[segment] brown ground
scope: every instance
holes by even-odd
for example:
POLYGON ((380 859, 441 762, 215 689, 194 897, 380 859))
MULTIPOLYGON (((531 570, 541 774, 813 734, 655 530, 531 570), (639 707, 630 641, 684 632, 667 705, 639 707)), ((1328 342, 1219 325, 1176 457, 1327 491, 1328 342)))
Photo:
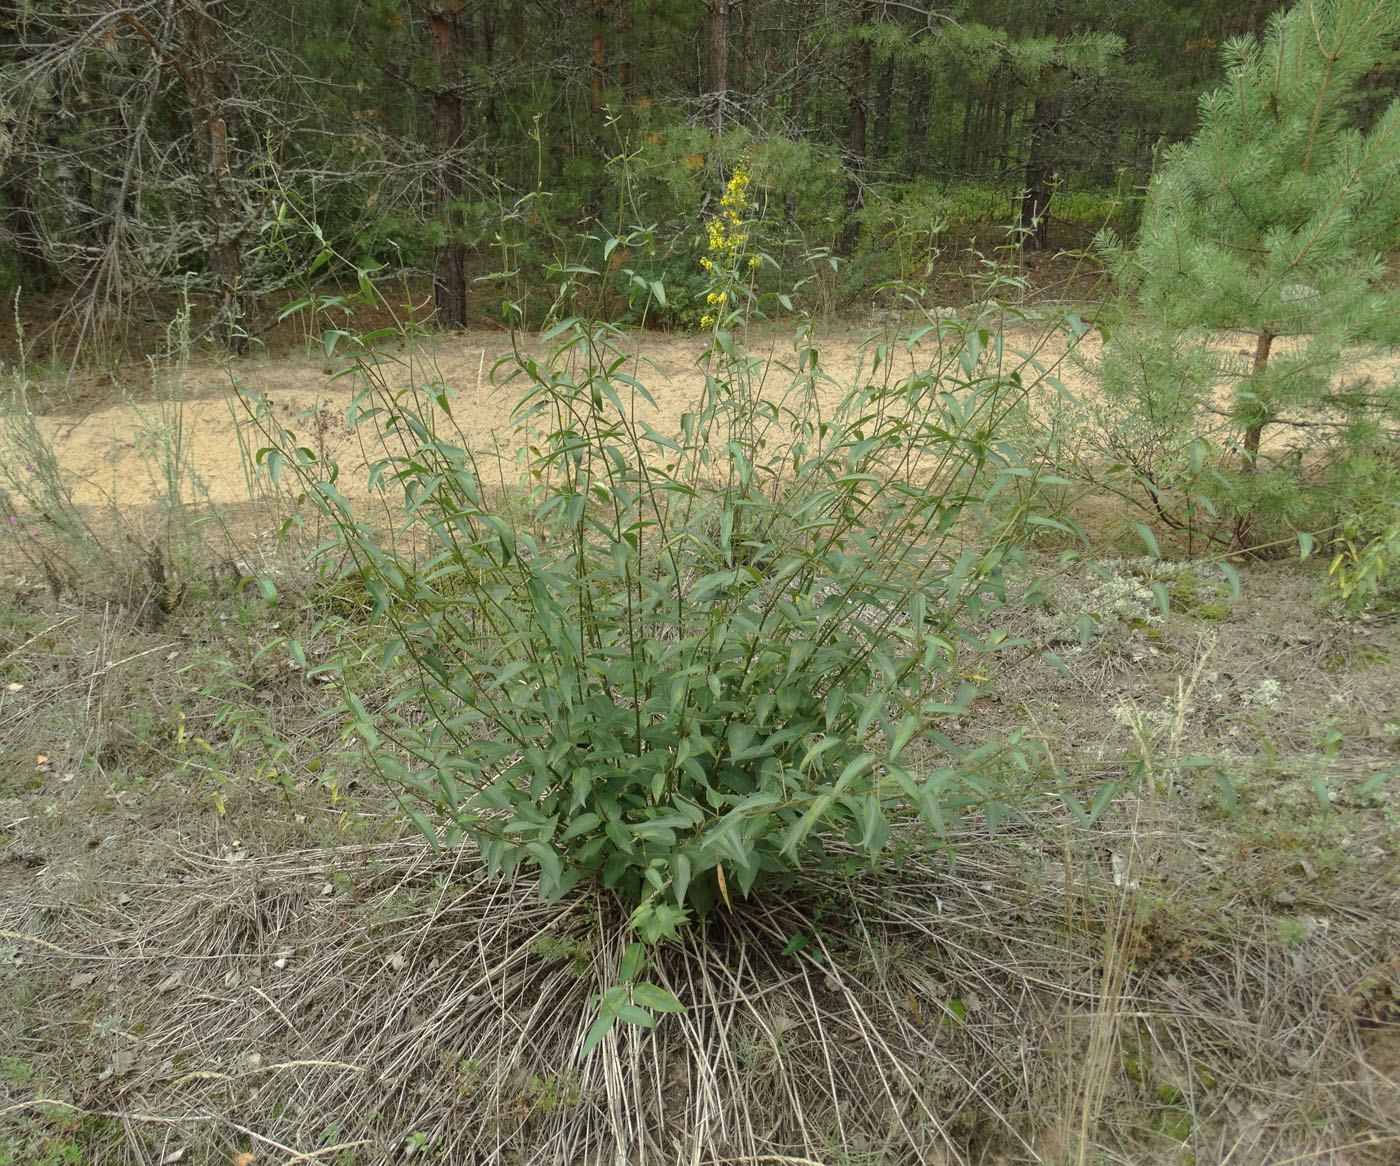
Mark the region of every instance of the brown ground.
MULTIPOLYGON (((252 454, 268 443, 252 423, 250 395, 266 396, 278 422, 343 470, 337 486, 350 499, 367 496, 365 464, 374 454, 346 424, 347 409, 364 386, 348 358, 338 354, 329 360, 301 356, 189 367, 181 376, 184 386, 179 405, 158 406, 153 388, 174 379, 137 366, 102 388, 90 379, 84 385, 85 404, 66 402, 56 384, 37 398, 39 428, 70 476, 76 504, 131 511, 155 500, 150 439, 142 433, 179 423, 184 456, 198 478, 188 500, 235 506, 249 499, 245 472, 252 454)), ((400 349, 376 370, 393 389, 441 384, 452 389, 454 417, 470 447, 498 449, 503 480, 515 481, 526 435, 511 419, 522 381, 502 385, 512 367, 497 362, 510 354, 509 338, 501 331, 477 331, 432 338, 417 352, 400 349)), ((915 353, 889 338, 894 327, 910 328, 908 317, 900 323, 877 321, 886 331, 848 323, 819 331, 816 340, 825 379, 819 390, 824 412, 835 408, 853 385, 906 376, 939 361, 936 340, 926 339, 915 353)), ((645 384, 657 403, 655 410, 637 397, 636 416, 664 433, 678 433, 681 414, 697 406, 707 368, 707 338, 642 332, 629 338, 639 362, 625 369, 645 384)), ((1003 373, 1018 369, 1030 384, 1042 378, 1029 357, 1078 397, 1094 393, 1093 378, 1065 356, 1066 336, 1034 322, 1009 321, 1003 373)), ((765 361, 773 394, 783 391, 792 379, 793 335, 789 330, 771 326, 751 333, 744 342, 751 354, 765 361)), ((1251 353, 1247 336, 1222 335, 1215 345, 1223 360, 1246 366, 1251 353)), ((1349 365, 1347 375, 1396 376, 1400 358, 1349 365)), ((1122 509, 1116 499, 1090 501, 1087 519, 1099 530, 1122 509)), ((1081 341, 1078 353, 1092 360, 1102 347, 1093 331, 1081 341)), ((1286 441, 1288 432, 1277 426, 1271 433, 1276 445, 1286 441)), ((1057 394, 1041 383, 1039 400, 1054 401, 1057 394)))
MULTIPOLYGON (((216 590, 148 626, 107 605, 17 587, 0 611, 0 1064, 0 1161, 160 1161, 403 1162, 421 1134, 443 1161, 595 1161, 578 1146, 631 1146, 634 1161, 1066 1162, 1085 1106, 1103 1160, 1166 1164, 1296 1162, 1386 1166, 1400 1143, 1400 888, 1400 626, 1393 619, 1341 620, 1328 604, 1325 563, 1242 563, 1238 598, 1218 567, 1106 560, 1115 587, 1137 587, 1137 611, 1105 611, 1099 576, 1066 571, 1020 632, 1066 661, 1010 660, 968 714, 945 727, 968 744, 1031 727, 1086 804, 1104 779, 1136 783, 1092 830, 1074 827, 1037 774, 1019 791, 1028 819, 990 838, 974 815, 943 855, 849 888, 855 914, 835 914, 818 875, 659 956, 655 976, 690 1001, 692 1011, 580 1068, 575 1055, 590 993, 608 984, 621 934, 582 897, 540 907, 530 887, 466 877, 462 854, 429 855, 341 739, 335 692, 301 679, 276 637, 310 630, 315 585, 287 586, 276 610, 216 590), (1148 581, 1171 593, 1173 618, 1158 625, 1148 581), (1078 615, 1105 615, 1089 644, 1079 647, 1078 615), (788 950, 792 936, 831 947, 835 958, 788 950), (1239 817, 1225 814, 1218 779, 1230 781, 1239 817), (656 1149, 638 1131, 670 1131, 656 1149)), ((134 403, 91 396, 38 418, 83 502, 139 511, 154 491, 138 435, 157 409, 145 381, 129 377, 134 403)), ((342 424, 355 384, 316 360, 280 359, 233 369, 245 389, 269 395, 279 418, 344 462, 350 494, 363 456, 342 424)), ((245 499, 239 404, 229 372, 199 367, 187 378, 179 420, 188 460, 217 502, 245 499)), ((500 332, 439 338, 429 364, 394 370, 401 383, 451 383, 470 436, 510 448, 509 393, 489 391, 500 332)), ((644 335, 658 428, 674 428, 701 388, 701 339, 644 335)), ((824 330, 819 347, 836 394, 873 370, 862 327, 824 330)), ((753 353, 788 351, 779 332, 749 339, 753 353)))
MULTIPOLYGON (((330 361, 296 358, 189 369, 179 413, 187 455, 214 503, 229 504, 245 501, 244 453, 266 444, 251 426, 248 394, 264 395, 272 402, 277 420, 348 471, 339 484, 348 497, 364 494, 365 476, 354 472, 356 461, 363 462, 358 439, 345 425, 347 409, 363 385, 354 375, 342 375, 352 363, 338 356, 330 361)), ((156 418, 147 371, 144 383, 129 384, 130 396, 75 414, 52 392, 53 410, 40 418, 41 433, 52 440, 59 462, 76 478, 74 501, 81 505, 138 506, 152 501, 153 488, 141 449, 142 417, 156 418)), ((496 447, 508 467, 522 450, 523 436, 511 420, 520 381, 497 389, 492 383, 496 363, 510 352, 508 338, 499 332, 475 332, 435 338, 425 352, 410 355, 400 348, 396 364, 381 367, 386 379, 396 390, 411 385, 448 385, 455 394, 453 411, 466 436, 479 448, 496 447)), ((638 398, 637 416, 663 432, 678 433, 681 414, 694 408, 704 387, 706 342, 704 338, 642 333, 633 349, 642 362, 634 372, 657 400, 654 410, 638 398)), ((843 325, 822 333, 817 343, 827 381, 821 392, 824 408, 833 408, 859 380, 915 372, 914 357, 897 344, 885 368, 871 370, 876 356, 867 331, 843 325)), ((749 336, 750 351, 770 362, 792 361, 791 336, 775 329, 749 336)), ((1060 341, 1046 342, 1027 328, 1022 338, 1030 348, 1063 352, 1060 341)), ((788 375, 774 370, 769 374, 787 385, 788 375)), ((934 358, 927 344, 919 358, 934 358)))

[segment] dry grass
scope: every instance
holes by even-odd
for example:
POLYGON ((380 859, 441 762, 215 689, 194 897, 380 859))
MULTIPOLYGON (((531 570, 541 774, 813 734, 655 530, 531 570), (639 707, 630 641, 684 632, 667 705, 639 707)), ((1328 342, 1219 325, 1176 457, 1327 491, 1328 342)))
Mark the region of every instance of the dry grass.
POLYGON ((820 872, 744 903, 655 952, 649 976, 690 1006, 654 1031, 623 1028, 580 1062, 594 995, 616 981, 627 938, 617 906, 592 892, 543 905, 529 881, 489 882, 466 853, 438 855, 403 837, 338 735, 333 694, 305 680, 272 641, 303 634, 313 656, 315 613, 346 598, 309 579, 282 579, 281 607, 269 611, 232 558, 204 576, 187 570, 153 620, 144 587, 47 595, 40 575, 0 604, 0 667, 23 691, 0 698, 0 1162, 178 1163, 790 1163, 1092 1163, 1381 1165, 1400 1160, 1400 807, 1392 783, 1367 801, 1348 792, 1395 764, 1400 627, 1339 624, 1298 568, 1245 568, 1245 599, 1227 602, 1213 577, 1167 579, 1178 614, 1164 628, 1109 610, 1081 651, 1075 626, 1097 582, 1069 580, 1048 630, 1027 614, 1026 638, 1066 660, 1011 668, 947 732, 973 745, 1031 725, 1082 804, 1107 780, 1130 788, 1091 828, 1064 812, 1048 774, 1024 775, 1023 821, 993 837, 965 822, 947 849, 909 852, 860 878, 820 872), (1189 759, 1206 758, 1239 786, 1241 821, 1226 820, 1208 776, 1189 759))
POLYGON ((1188 1148, 1198 1162, 1383 1162, 1400 1126, 1390 1080, 1364 1069, 1369 1033, 1353 1005, 1378 950, 1394 943, 1394 890, 1287 944, 1266 909, 1240 901, 1197 916, 1189 881, 1141 878, 1109 859, 1145 845, 1178 854, 1211 844, 1176 815, 1148 822, 1127 802, 1122 824, 1083 834, 1043 825, 994 840, 965 834, 949 855, 915 856, 873 878, 817 877, 745 904, 657 952, 650 976, 691 1006, 652 1032, 627 1028, 579 1063, 591 995, 616 979, 625 937, 612 902, 589 894, 542 905, 527 882, 489 882, 461 855, 436 857, 415 841, 278 853, 171 853, 162 876, 138 885, 116 879, 80 908, 32 889, 5 898, 0 940, 15 951, 0 1016, 11 1053, 41 1070, 8 1100, 8 1113, 37 1113, 44 1098, 59 1125, 74 1118, 124 1131, 88 1161, 156 1162, 182 1146, 200 1162, 252 1151, 260 1161, 393 1162, 412 1154, 447 1162, 1178 1162, 1188 1148))
POLYGON ((994 838, 966 824, 946 851, 910 853, 863 878, 820 873, 737 906, 656 953, 650 977, 690 1005, 653 1032, 627 1028, 579 1063, 593 995, 615 981, 627 937, 614 904, 593 894, 542 905, 529 881, 488 882, 466 854, 433 855, 420 840, 396 838, 370 785, 335 805, 309 769, 320 758, 349 778, 324 715, 334 698, 290 674, 260 646, 291 615, 235 591, 154 629, 111 607, 45 606, 40 595, 10 607, 0 660, 24 691, 0 696, 0 739, 8 785, 0 825, 0 1118, 0 1160, 61 1162, 65 1147, 85 1162, 273 1162, 736 1163, 1315 1163, 1383 1166, 1400 1146, 1400 896, 1394 791, 1369 801, 1346 794, 1386 759, 1365 730, 1394 690, 1394 625, 1339 630, 1299 580, 1280 568, 1255 568, 1227 622, 1179 616, 1150 638, 1109 625, 1063 674, 1031 668, 949 729, 973 742, 1031 722, 1085 803, 1102 780, 1139 781, 1090 829, 1047 802, 1045 774, 1028 778, 1024 821, 994 838), (300 737, 296 787, 285 791, 254 777, 265 758, 212 732, 231 683, 283 739, 300 737), (1180 762, 1211 755, 1239 782, 1242 821, 1222 817, 1210 779, 1180 762), (1269 710, 1247 699, 1273 676, 1293 704, 1269 710), (1320 821, 1305 772, 1337 792, 1333 815, 1320 821), (1309 752, 1331 723, 1347 730, 1333 757, 1309 752), (1142 714, 1129 728, 1108 715, 1116 704, 1142 714), (218 756, 189 747, 193 734, 209 736, 218 756), (41 774, 25 758, 38 748, 52 756, 41 774), (200 766, 223 765, 220 786, 200 766), (183 750, 167 730, 186 725, 183 750))

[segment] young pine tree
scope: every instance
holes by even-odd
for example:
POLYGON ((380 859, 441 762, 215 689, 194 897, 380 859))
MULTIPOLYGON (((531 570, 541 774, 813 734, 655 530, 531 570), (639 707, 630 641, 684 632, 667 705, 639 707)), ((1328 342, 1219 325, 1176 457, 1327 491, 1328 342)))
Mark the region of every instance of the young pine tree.
MULTIPOLYGON (((1150 187, 1135 252, 1106 240, 1124 283, 1137 289, 1139 325, 1113 338, 1104 359, 1104 388, 1131 424, 1176 427, 1178 451, 1202 436, 1239 451, 1212 481, 1237 543, 1258 543, 1272 526, 1303 529, 1353 511, 1381 490, 1397 491, 1391 457, 1400 411, 1398 378, 1365 373, 1363 355, 1400 340, 1400 297, 1380 287, 1384 255, 1400 235, 1400 98, 1376 115, 1357 116, 1373 102, 1378 66, 1393 56, 1400 33, 1400 0, 1305 0, 1273 18, 1263 39, 1241 38, 1226 46, 1227 80, 1200 101, 1200 128, 1193 139, 1169 151, 1150 187), (1243 333, 1247 339, 1230 338, 1221 357, 1221 332, 1243 333)), ((1144 482, 1161 511, 1159 482, 1144 482)))

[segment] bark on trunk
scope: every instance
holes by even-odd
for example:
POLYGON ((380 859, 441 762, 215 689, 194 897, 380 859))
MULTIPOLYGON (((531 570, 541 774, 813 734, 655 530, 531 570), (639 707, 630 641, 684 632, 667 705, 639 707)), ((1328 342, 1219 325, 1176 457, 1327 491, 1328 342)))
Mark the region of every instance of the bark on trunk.
POLYGON ((725 104, 728 88, 728 66, 730 35, 731 0, 706 0, 708 18, 707 37, 707 91, 711 99, 711 110, 710 117, 712 131, 717 138, 723 131, 725 104))
POLYGON ((602 99, 605 86, 606 58, 604 32, 607 19, 607 0, 594 0, 593 7, 592 68, 590 83, 591 109, 596 123, 601 115, 602 99))
POLYGON ((617 26, 617 39, 616 54, 618 59, 617 74, 619 87, 625 95, 630 91, 632 84, 631 61, 631 40, 632 20, 630 4, 625 0, 622 4, 617 26))
POLYGON ((908 131, 905 146, 905 175, 910 178, 916 177, 924 168, 930 109, 932 80, 928 70, 917 65, 911 65, 907 74, 908 96, 907 116, 908 120, 908 131))
POLYGON ((1023 231, 1022 246, 1028 253, 1042 250, 1047 246, 1050 202, 1053 194, 1055 171, 1055 140, 1059 132, 1060 101, 1054 90, 1056 79, 1054 66, 1046 65, 1041 74, 1041 92, 1035 100, 1032 132, 1025 176, 1025 193, 1020 210, 1020 225, 1023 231))
POLYGON ((1000 155, 999 170, 1004 176, 1014 167, 1013 148, 1013 128, 1016 84, 1014 77, 1009 80, 1003 108, 1003 120, 999 150, 1000 155))
POLYGON ((790 96, 790 105, 789 116, 793 134, 799 138, 804 137, 806 128, 805 111, 807 73, 807 58, 806 35, 809 19, 808 5, 804 4, 799 11, 793 61, 793 81, 790 96))
POLYGON ((432 57, 437 83, 433 93, 434 127, 434 147, 438 162, 434 209, 445 233, 445 241, 436 249, 434 277, 434 305, 439 329, 466 327, 465 246, 461 236, 464 221, 460 204, 465 190, 464 174, 456 156, 462 145, 463 133, 462 100, 460 90, 460 0, 445 0, 428 11, 432 57))
POLYGON ((44 257, 42 237, 31 199, 29 182, 24 172, 12 172, 0 189, 7 207, 9 223, 9 233, 17 260, 19 283, 23 293, 43 293, 52 288, 52 276, 44 257))
MULTIPOLYGON (((1256 474, 1264 424, 1260 422, 1246 427, 1241 453, 1241 477, 1247 477, 1256 474)), ((1247 551, 1256 544, 1255 532, 1257 524, 1256 514, 1252 511, 1244 511, 1236 517, 1233 533, 1232 548, 1238 551, 1247 551)), ((1270 333, 1263 333, 1258 336, 1251 375, 1256 375, 1266 367, 1270 357, 1273 337, 1270 333)))
POLYGON ((975 92, 969 87, 964 90, 964 102, 963 121, 958 155, 959 167, 965 176, 971 169, 973 160, 973 141, 972 128, 974 116, 975 92))
POLYGON ((872 164, 877 167, 883 166, 889 157, 891 113, 895 67, 894 55, 890 52, 880 64, 877 75, 870 154, 872 164))
POLYGON ((246 350, 247 336, 242 323, 243 307, 242 232, 237 222, 237 210, 230 166, 228 126, 223 110, 223 87, 213 40, 212 12, 219 5, 186 3, 181 12, 188 64, 184 77, 190 97, 193 126, 206 169, 205 216, 209 234, 208 263, 214 280, 217 305, 214 327, 229 351, 240 353, 246 350))
MULTIPOLYGON (((488 6, 484 6, 479 9, 480 22, 479 37, 472 33, 470 23, 464 30, 461 55, 466 58, 476 58, 487 74, 491 76, 494 60, 494 48, 496 29, 492 22, 491 16, 493 9, 488 6)), ((485 134, 488 140, 500 140, 501 135, 497 97, 499 86, 487 84, 484 116, 485 134)))
MULTIPOLYGON (((1025 175, 1025 194, 1021 207, 1022 249, 1027 252, 1039 252, 1047 246, 1051 204, 1059 155, 1058 140, 1061 129, 1061 85, 1064 66, 1051 60, 1041 67, 1033 110, 1031 137, 1028 150, 1025 175)), ((1070 30, 1064 16, 1062 0, 1052 0, 1048 15, 1055 38, 1067 37, 1070 30)))
MULTIPOLYGON (((1249 426, 1245 431, 1243 444, 1241 473, 1247 475, 1252 474, 1256 471, 1263 427, 1262 423, 1249 426)), ((1273 336, 1266 332, 1258 337, 1251 375, 1258 375, 1266 366, 1270 356, 1273 336)))
MULTIPOLYGON (((20 159, 18 151, 9 157, 0 171, 6 177, 0 188, 8 213, 8 232, 16 255, 20 285, 24 293, 38 293, 50 290, 51 274, 44 256, 42 235, 32 196, 37 176, 30 162, 20 159)), ((17 2, 0 3, 0 55, 9 56, 22 41, 20 26, 21 13, 17 2)))
MULTIPOLYGON (((846 162, 849 174, 845 196, 846 221, 839 243, 839 251, 849 255, 857 240, 859 227, 855 217, 861 206, 861 180, 867 157, 867 113, 869 102, 869 83, 871 67, 871 49, 869 40, 862 35, 857 43, 852 62, 850 78, 850 118, 846 154, 846 162)), ((857 28, 862 29, 869 24, 871 10, 870 0, 856 0, 857 28)))
POLYGON ((756 0, 747 0, 742 5, 741 65, 744 95, 751 96, 755 93, 755 73, 757 42, 756 28, 757 22, 757 7, 756 0))

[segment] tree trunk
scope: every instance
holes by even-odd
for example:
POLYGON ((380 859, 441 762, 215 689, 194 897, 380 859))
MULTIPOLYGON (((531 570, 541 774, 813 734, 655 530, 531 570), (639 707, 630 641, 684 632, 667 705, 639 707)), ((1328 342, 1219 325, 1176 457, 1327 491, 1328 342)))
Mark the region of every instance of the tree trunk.
MULTIPOLYGON (((4 174, 4 181, 0 183, 0 196, 4 199, 8 220, 8 233, 16 256, 20 288, 27 293, 40 293, 50 289, 51 273, 44 256, 43 239, 32 196, 37 175, 27 159, 21 159, 17 150, 0 165, 0 174, 4 174)), ((8 57, 23 41, 20 26, 21 14, 18 4, 8 0, 0 5, 0 56, 8 57)))
POLYGON ((889 53, 881 63, 877 75, 870 155, 873 166, 882 167, 889 157, 892 97, 895 68, 894 53, 889 53))
POLYGON ((434 148, 437 160, 434 210, 446 236, 436 252, 433 289, 437 326, 442 329, 466 327, 465 250, 461 201, 465 192, 464 176, 455 154, 461 149, 463 134, 463 110, 459 84, 461 51, 460 0, 442 0, 428 10, 432 59, 437 82, 433 94, 434 128, 434 148))
POLYGON ((1060 101, 1055 89, 1055 65, 1045 65, 1041 74, 1041 90, 1034 103, 1033 124, 1025 175, 1025 191, 1020 210, 1019 224, 1022 229, 1022 248, 1029 253, 1044 250, 1048 241, 1049 207, 1053 193, 1055 176, 1055 140, 1059 132, 1060 114, 1060 101))
MULTIPOLYGON (((479 9, 480 23, 479 38, 473 35, 468 27, 463 40, 463 56, 477 58, 489 77, 494 64, 496 29, 492 22, 493 7, 483 6, 479 9)), ((497 95, 499 86, 489 83, 486 87, 486 99, 484 115, 485 133, 488 140, 499 140, 501 136, 497 95)))
POLYGON ((989 81, 987 87, 987 102, 983 112, 984 122, 979 136, 983 144, 985 169, 989 172, 994 168, 1000 171, 1000 160, 997 155, 998 141, 997 133, 1000 120, 1000 107, 999 96, 1001 83, 999 75, 994 75, 989 81))
POLYGON ((846 220, 839 243, 839 250, 848 255, 853 250, 859 231, 856 215, 862 203, 861 182, 867 158, 867 116, 871 62, 871 47, 869 39, 859 33, 870 23, 871 0, 853 0, 857 15, 858 40, 852 62, 850 78, 850 118, 846 154, 848 177, 845 199, 846 220))
POLYGON ((790 96, 789 118, 791 123, 791 131, 798 139, 805 135, 805 111, 807 71, 807 48, 806 37, 810 16, 809 6, 804 2, 798 10, 793 62, 793 80, 790 96))
POLYGON ((757 0, 746 0, 740 4, 742 15, 741 54, 741 69, 744 95, 751 98, 755 92, 755 67, 757 47, 757 0))
POLYGON ((707 91, 711 100, 711 129, 717 139, 722 133, 726 98, 728 89, 728 67, 730 31, 731 0, 706 0, 708 18, 707 25, 707 91))
POLYGON ((617 43, 616 52, 618 60, 617 74, 619 87, 625 95, 629 92, 632 84, 631 62, 632 40, 632 21, 630 0, 622 0, 617 26, 617 43))
POLYGON ((223 110, 223 89, 218 67, 219 57, 213 44, 213 11, 220 6, 216 2, 200 4, 186 1, 180 13, 188 63, 184 77, 189 95, 194 132, 205 164, 205 215, 210 238, 207 255, 210 270, 215 282, 216 308, 215 327, 229 351, 240 353, 246 350, 247 336, 242 324, 243 302, 242 230, 237 223, 237 211, 230 167, 228 127, 223 110))
POLYGON ((913 179, 924 170, 926 142, 928 133, 932 80, 928 70, 916 64, 910 64, 907 75, 907 136, 905 144, 905 175, 913 179))
MULTIPOLYGON (((1245 432, 1242 453, 1241 473, 1247 475, 1256 472, 1263 427, 1261 423, 1248 427, 1245 432)), ((1251 375, 1258 375, 1266 366, 1270 356, 1273 336, 1266 332, 1258 337, 1251 375)))
MULTIPOLYGON (((1259 422, 1246 427, 1241 452, 1241 476, 1246 477, 1256 474, 1264 423, 1259 422)), ((1256 514, 1250 510, 1236 516, 1231 547, 1236 550, 1248 550, 1255 544, 1256 514)), ((1273 335, 1266 332, 1259 335, 1250 375, 1257 375, 1266 367, 1270 357, 1273 335)))
POLYGON ((968 174, 972 167, 973 156, 972 131, 974 116, 975 93, 971 85, 964 88, 964 110, 959 152, 959 168, 964 176, 968 174))
POLYGON ((42 235, 31 197, 30 167, 19 168, 12 158, 7 164, 6 180, 0 186, 0 196, 4 199, 8 221, 8 232, 16 258, 19 284, 24 293, 44 293, 52 288, 52 274, 45 259, 42 235))
POLYGON ((1014 167, 1013 146, 1013 127, 1016 92, 1016 79, 1012 75, 1008 80, 1003 109, 1003 121, 999 147, 1000 157, 999 169, 1002 175, 1006 174, 1014 167))
POLYGON ((592 68, 590 79, 590 100, 595 126, 601 118, 602 98, 605 86, 606 58, 604 32, 607 20, 607 0, 593 0, 592 68))
MULTIPOLYGON (((1020 208, 1021 246, 1025 252, 1039 252, 1047 247, 1050 211, 1059 159, 1058 139, 1061 131, 1061 91, 1063 64, 1051 60, 1042 65, 1036 89, 1025 175, 1025 194, 1020 208)), ((1071 30, 1065 19, 1062 0, 1051 0, 1048 15, 1054 35, 1058 40, 1067 36, 1071 30)))

